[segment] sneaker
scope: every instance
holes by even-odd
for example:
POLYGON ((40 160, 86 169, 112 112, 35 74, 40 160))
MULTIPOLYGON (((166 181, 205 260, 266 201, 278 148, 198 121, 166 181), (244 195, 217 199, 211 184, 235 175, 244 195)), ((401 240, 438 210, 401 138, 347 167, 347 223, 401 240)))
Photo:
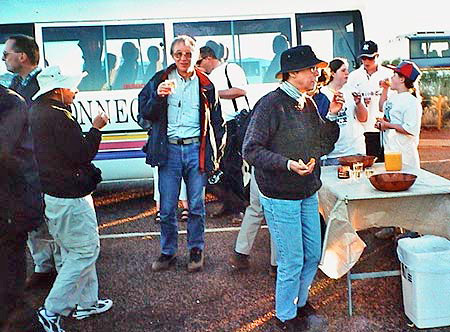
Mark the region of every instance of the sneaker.
POLYGON ((66 332, 61 328, 60 323, 61 316, 60 315, 48 316, 45 308, 43 307, 42 307, 37 310, 38 319, 44 329, 44 331, 49 332, 66 332))
POLYGON ((96 314, 99 314, 107 311, 112 307, 113 303, 113 301, 109 299, 101 299, 103 300, 98 300, 97 303, 92 306, 85 308, 84 308, 79 305, 78 304, 76 308, 71 317, 81 320, 96 314))
POLYGON ((38 289, 46 289, 51 288, 57 275, 56 271, 53 270, 49 272, 33 272, 32 275, 27 278, 25 284, 25 290, 38 289))
POLYGON ((189 217, 189 210, 187 209, 182 209, 180 216, 180 222, 187 222, 189 217))
POLYGON ((242 254, 237 252, 233 252, 235 253, 230 257, 229 262, 232 268, 236 269, 237 270, 243 270, 248 269, 250 265, 249 260, 249 255, 242 254))
POLYGON ((203 269, 204 261, 204 257, 203 252, 201 249, 197 248, 193 248, 190 250, 190 254, 189 261, 187 269, 188 269, 188 272, 195 272, 199 271, 203 269))
POLYGON ((158 258, 157 260, 152 263, 152 271, 155 272, 167 270, 172 265, 176 262, 176 257, 175 255, 171 255, 161 254, 158 258))
POLYGON ((158 224, 159 223, 161 222, 160 211, 157 211, 154 219, 154 222, 158 224))

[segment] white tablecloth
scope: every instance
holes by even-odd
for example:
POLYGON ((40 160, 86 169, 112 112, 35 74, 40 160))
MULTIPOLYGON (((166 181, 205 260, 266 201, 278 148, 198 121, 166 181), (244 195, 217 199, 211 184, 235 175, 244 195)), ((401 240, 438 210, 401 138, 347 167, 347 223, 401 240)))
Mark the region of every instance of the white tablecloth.
MULTIPOLYGON (((352 266, 356 264, 366 245, 358 235, 357 231, 375 227, 397 226, 424 234, 431 234, 445 237, 450 239, 450 181, 434 174, 421 169, 403 169, 402 172, 411 173, 418 176, 413 186, 406 191, 400 192, 384 192, 376 190, 364 175, 358 180, 337 178, 337 166, 332 166, 322 167, 322 174, 321 178, 323 185, 319 192, 319 205, 327 224, 327 229, 320 269, 331 278, 339 278, 350 270, 352 266)), ((384 164, 374 164, 375 174, 385 172, 384 164)))

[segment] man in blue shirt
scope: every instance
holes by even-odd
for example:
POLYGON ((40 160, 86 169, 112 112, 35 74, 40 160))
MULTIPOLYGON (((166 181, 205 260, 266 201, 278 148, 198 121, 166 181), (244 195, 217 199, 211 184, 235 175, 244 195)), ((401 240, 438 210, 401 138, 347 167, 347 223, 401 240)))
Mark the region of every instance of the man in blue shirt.
POLYGON ((176 214, 181 178, 186 182, 189 211, 187 226, 187 240, 190 253, 188 267, 189 273, 203 269, 204 259, 204 240, 205 218, 204 190, 207 174, 217 170, 225 143, 224 122, 217 104, 214 86, 205 74, 193 67, 199 56, 194 40, 187 36, 179 36, 171 44, 171 54, 175 63, 158 73, 148 82, 139 95, 139 116, 152 123, 146 150, 147 155, 146 162, 152 166, 159 166, 159 189, 161 197, 160 207, 161 225, 161 255, 152 265, 152 271, 166 270, 175 262, 178 245, 178 230, 176 214))

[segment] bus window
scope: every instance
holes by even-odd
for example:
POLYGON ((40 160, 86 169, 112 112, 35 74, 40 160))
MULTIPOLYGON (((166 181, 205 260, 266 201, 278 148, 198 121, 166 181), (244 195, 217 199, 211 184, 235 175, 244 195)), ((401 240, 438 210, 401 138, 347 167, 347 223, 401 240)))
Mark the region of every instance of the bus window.
MULTIPOLYGON (((46 65, 59 65, 64 72, 72 73, 88 72, 88 76, 84 77, 79 86, 79 91, 122 89, 142 87, 147 80, 145 73, 151 62, 148 57, 148 49, 153 46, 161 49, 164 45, 163 24, 148 24, 146 25, 96 26, 64 27, 49 27, 43 28, 44 50, 45 61, 46 65)), ((160 56, 154 68, 162 68, 165 63, 165 58, 160 56)))
MULTIPOLYGON (((23 34, 34 37, 33 24, 11 24, 7 25, 0 25, 0 52, 4 52, 5 43, 9 36, 17 34, 23 34)), ((0 84, 6 87, 9 86, 14 75, 14 74, 6 70, 5 61, 0 61, 0 84)))
POLYGON ((162 24, 143 24, 138 25, 112 26, 106 26, 106 47, 108 54, 116 56, 116 64, 115 68, 111 68, 112 72, 110 76, 110 80, 112 89, 140 88, 158 71, 165 67, 166 63, 165 54, 164 30, 162 24))
POLYGON ((196 38, 198 46, 211 46, 216 52, 216 57, 226 60, 237 63, 244 69, 249 83, 255 83, 272 82, 276 81, 274 75, 270 75, 269 69, 276 73, 279 69, 279 54, 291 44, 291 31, 289 18, 280 18, 276 19, 265 19, 211 22, 200 22, 178 23, 174 23, 174 35, 186 34, 196 38), (276 68, 272 69, 271 63, 277 64, 276 68), (273 60, 277 58, 278 51, 278 61, 273 60))
POLYGON ((311 46, 318 57, 328 61, 335 57, 342 57, 347 59, 352 64, 351 69, 356 68, 359 64, 357 60, 360 43, 364 41, 364 34, 362 26, 362 21, 360 12, 356 11, 351 11, 347 12, 323 13, 301 14, 296 14, 298 44, 308 44, 311 46))

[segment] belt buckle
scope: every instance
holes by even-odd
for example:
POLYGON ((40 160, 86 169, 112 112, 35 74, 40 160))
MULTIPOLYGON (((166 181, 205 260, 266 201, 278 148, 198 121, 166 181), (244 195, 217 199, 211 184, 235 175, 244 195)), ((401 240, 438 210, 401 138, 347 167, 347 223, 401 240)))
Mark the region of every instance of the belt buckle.
POLYGON ((184 140, 182 138, 178 138, 177 140, 177 144, 179 145, 183 145, 184 144, 184 140))

